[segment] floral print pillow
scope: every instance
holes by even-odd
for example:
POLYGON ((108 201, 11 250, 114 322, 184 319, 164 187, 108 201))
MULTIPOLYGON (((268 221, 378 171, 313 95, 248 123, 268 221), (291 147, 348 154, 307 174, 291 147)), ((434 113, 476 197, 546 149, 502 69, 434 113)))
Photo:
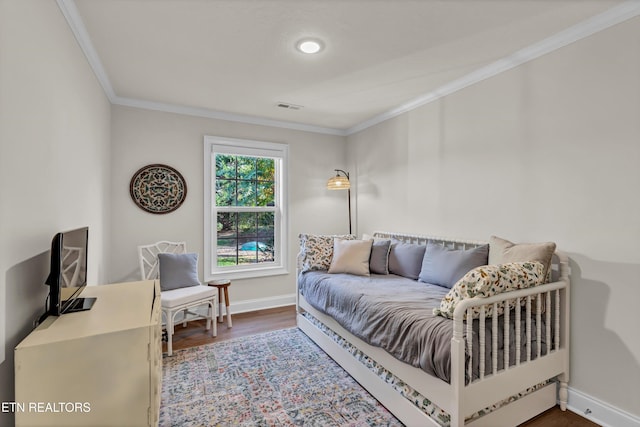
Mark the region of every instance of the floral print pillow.
POLYGON ((316 270, 328 270, 333 256, 334 238, 349 240, 354 240, 356 235, 325 235, 299 234, 300 244, 301 272, 316 270))
MULTIPOLYGON (((457 304, 465 299, 477 297, 485 298, 508 291, 532 287, 544 283, 545 279, 545 266, 539 262, 513 262, 504 264, 481 266, 469 271, 464 277, 460 279, 441 301, 440 307, 433 310, 434 314, 453 319, 453 314, 457 304)), ((493 304, 485 306, 485 318, 493 315, 493 304)), ((478 318, 480 314, 480 306, 471 308, 473 318, 478 318)), ((505 303, 498 303, 497 308, 497 314, 501 315, 504 311, 505 303)), ((509 309, 515 308, 515 301, 510 301, 509 309)))

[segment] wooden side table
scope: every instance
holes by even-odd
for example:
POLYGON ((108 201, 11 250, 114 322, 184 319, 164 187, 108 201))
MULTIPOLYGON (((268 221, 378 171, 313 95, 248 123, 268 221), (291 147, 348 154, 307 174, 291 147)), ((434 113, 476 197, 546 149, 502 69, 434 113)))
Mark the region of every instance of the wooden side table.
POLYGON ((218 320, 221 324, 224 321, 223 308, 224 307, 227 319, 227 324, 228 328, 232 328, 232 322, 231 315, 229 307, 230 303, 229 301, 228 288, 231 283, 229 279, 219 279, 207 283, 209 286, 213 286, 217 288, 218 292, 219 314, 218 320), (223 294, 224 292, 224 306, 222 300, 223 294))

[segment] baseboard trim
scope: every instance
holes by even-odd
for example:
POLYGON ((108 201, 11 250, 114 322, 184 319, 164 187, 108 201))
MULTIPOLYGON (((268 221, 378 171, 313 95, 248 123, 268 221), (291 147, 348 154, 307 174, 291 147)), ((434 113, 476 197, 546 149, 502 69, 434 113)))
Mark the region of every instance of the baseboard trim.
POLYGON ((573 412, 598 424, 604 427, 640 427, 640 418, 584 393, 573 388, 569 387, 568 401, 567 408, 573 412))
MULTIPOLYGON (((237 302, 230 301, 230 306, 229 308, 232 315, 236 314, 280 307, 286 306, 295 305, 296 301, 296 294, 285 294, 287 295, 282 295, 264 298, 245 300, 237 302)), ((206 314, 206 306, 198 306, 195 311, 202 315, 206 314)), ((178 316, 176 319, 176 325, 182 318, 178 316)))
POLYGON ((264 298, 246 300, 235 302, 231 301, 230 310, 232 314, 237 313, 241 313, 286 306, 295 305, 296 299, 296 294, 285 294, 287 295, 282 295, 264 298))

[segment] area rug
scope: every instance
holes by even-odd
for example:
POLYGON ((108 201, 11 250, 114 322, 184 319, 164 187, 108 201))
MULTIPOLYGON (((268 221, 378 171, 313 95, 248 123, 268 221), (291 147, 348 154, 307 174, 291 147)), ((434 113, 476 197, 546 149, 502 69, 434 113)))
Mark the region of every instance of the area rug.
POLYGON ((163 358, 163 380, 159 426, 347 426, 351 427, 372 426, 402 426, 402 424, 302 332, 297 327, 176 351, 172 357, 163 358))

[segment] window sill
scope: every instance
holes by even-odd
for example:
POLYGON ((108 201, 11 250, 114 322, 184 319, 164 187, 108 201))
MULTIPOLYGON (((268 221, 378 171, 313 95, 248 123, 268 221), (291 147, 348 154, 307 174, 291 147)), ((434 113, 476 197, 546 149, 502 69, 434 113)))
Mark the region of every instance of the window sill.
POLYGON ((288 269, 283 267, 276 267, 272 268, 267 268, 253 269, 229 271, 222 271, 213 273, 206 277, 205 278, 205 283, 209 281, 216 280, 223 278, 228 279, 244 279, 265 277, 290 274, 289 273, 288 269))

